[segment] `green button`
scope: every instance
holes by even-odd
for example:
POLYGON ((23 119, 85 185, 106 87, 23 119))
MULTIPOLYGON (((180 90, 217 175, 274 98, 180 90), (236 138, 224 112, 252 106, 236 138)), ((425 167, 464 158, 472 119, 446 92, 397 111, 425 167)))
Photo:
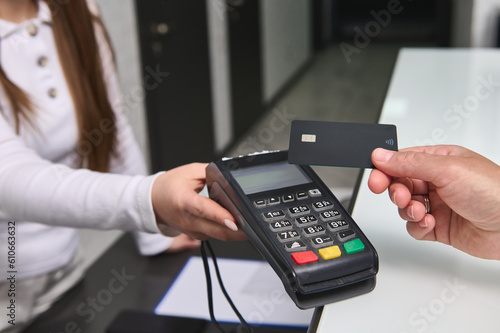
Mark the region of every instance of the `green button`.
POLYGON ((358 238, 351 241, 344 243, 343 247, 344 247, 345 252, 348 254, 350 254, 362 251, 365 249, 365 246, 359 238, 358 238))

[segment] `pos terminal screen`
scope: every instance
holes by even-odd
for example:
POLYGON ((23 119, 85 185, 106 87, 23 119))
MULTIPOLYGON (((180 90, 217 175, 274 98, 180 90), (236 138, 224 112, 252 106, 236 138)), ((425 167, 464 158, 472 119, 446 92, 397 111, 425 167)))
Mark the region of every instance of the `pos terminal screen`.
POLYGON ((231 171, 231 173, 243 190, 246 195, 282 188, 303 184, 310 183, 311 181, 299 167, 295 165, 289 164, 285 161, 276 163, 249 167, 231 171))

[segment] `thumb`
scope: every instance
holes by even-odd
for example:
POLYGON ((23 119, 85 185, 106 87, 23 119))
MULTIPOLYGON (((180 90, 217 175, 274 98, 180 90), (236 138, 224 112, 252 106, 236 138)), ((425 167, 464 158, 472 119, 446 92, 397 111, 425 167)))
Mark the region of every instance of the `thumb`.
POLYGON ((410 150, 397 152, 378 148, 372 152, 372 161, 377 169, 390 176, 399 178, 406 177, 423 180, 438 185, 440 179, 446 173, 443 168, 446 166, 445 156, 410 150))

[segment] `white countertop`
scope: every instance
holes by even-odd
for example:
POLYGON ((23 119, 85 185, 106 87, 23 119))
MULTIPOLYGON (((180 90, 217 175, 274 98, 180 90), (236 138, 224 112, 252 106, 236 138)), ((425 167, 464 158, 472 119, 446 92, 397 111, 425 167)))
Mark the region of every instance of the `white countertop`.
MULTIPOLYGON (((387 194, 375 195, 367 187, 368 169, 364 174, 352 216, 379 252, 380 269, 375 290, 369 294, 325 306, 317 332, 455 332, 500 332, 500 262, 478 259, 440 243, 416 241, 406 233, 405 221, 401 220, 394 205, 390 201, 387 194)), ((474 150, 500 164, 500 51, 492 49, 404 49, 400 52, 379 122, 394 124, 398 127, 399 148, 425 144, 458 144, 474 150)))

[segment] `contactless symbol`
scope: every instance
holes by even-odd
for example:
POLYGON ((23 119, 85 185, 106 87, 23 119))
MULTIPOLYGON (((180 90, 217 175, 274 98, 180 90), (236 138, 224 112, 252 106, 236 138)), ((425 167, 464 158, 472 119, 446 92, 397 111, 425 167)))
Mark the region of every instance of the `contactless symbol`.
POLYGON ((394 146, 394 141, 391 137, 391 139, 385 140, 386 144, 388 144, 392 146, 393 144, 394 146))

